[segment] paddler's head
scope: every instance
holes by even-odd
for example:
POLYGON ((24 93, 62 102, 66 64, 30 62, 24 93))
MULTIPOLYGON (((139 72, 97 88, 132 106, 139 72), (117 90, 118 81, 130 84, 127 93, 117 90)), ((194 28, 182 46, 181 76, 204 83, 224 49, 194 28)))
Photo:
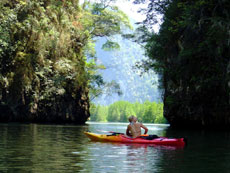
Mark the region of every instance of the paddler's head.
POLYGON ((137 120, 137 117, 134 116, 133 118, 133 122, 135 122, 136 124, 137 120))
POLYGON ((135 117, 134 115, 131 115, 128 119, 130 123, 133 122, 133 121, 135 117))

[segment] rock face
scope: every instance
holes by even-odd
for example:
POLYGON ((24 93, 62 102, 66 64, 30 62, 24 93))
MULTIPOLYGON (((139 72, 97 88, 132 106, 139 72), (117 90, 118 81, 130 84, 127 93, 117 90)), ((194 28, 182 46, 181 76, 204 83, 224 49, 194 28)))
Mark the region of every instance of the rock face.
MULTIPOLYGON (((221 64, 222 68, 218 67, 217 66, 217 70, 212 73, 200 73, 200 77, 196 76, 197 81, 191 82, 187 80, 180 80, 179 85, 172 85, 173 81, 171 79, 165 80, 164 110, 164 115, 171 125, 172 127, 183 128, 191 128, 195 129, 198 128, 221 129, 230 129, 230 97, 229 74, 229 63, 224 64, 224 62, 217 62, 213 59, 213 64, 221 64), (205 79, 207 80, 197 80, 201 78, 205 79)), ((201 67, 199 67, 195 70, 200 71, 201 67)), ((189 79, 192 79, 192 75, 189 76, 189 79)), ((207 66, 206 68, 212 68, 207 66)), ((191 74, 195 74, 192 71, 191 74)), ((199 63, 196 64, 199 66, 199 63)), ((189 66, 189 64, 186 65, 189 66)))
POLYGON ((0 122, 29 122, 52 123, 67 123, 84 124, 89 116, 89 105, 88 90, 90 79, 86 66, 85 47, 88 43, 90 37, 81 24, 78 16, 82 16, 82 10, 80 10, 79 2, 75 0, 67 3, 64 0, 57 4, 56 1, 29 1, 24 3, 7 1, 0 3, 1 11, 5 11, 1 17, 0 28, 1 36, 0 40, 1 44, 0 53, 0 122))
MULTIPOLYGON (((229 7, 229 1, 207 1, 199 0, 193 1, 187 0, 185 1, 163 1, 159 5, 153 2, 149 7, 157 7, 160 9, 154 8, 164 15, 159 33, 153 34, 146 45, 147 52, 150 58, 144 65, 148 68, 156 70, 162 76, 161 83, 161 87, 164 88, 164 115, 169 122, 174 127, 209 128, 230 128, 230 36, 229 29, 230 25, 229 18, 230 13, 227 7, 229 7)), ((148 23, 151 24, 153 15, 151 13, 148 23)))
POLYGON ((204 105, 196 106, 182 106, 176 105, 170 106, 166 104, 165 106, 164 115, 172 127, 177 128, 185 128, 198 129, 202 128, 209 129, 229 129, 230 121, 230 115, 229 111, 230 111, 229 107, 225 107, 225 108, 222 107, 218 108, 212 107, 208 107, 204 105))
POLYGON ((22 122, 45 123, 52 123, 63 124, 67 123, 76 124, 85 124, 86 120, 90 117, 89 110, 89 104, 88 91, 86 88, 85 90, 81 89, 78 93, 76 98, 72 98, 71 96, 67 96, 61 100, 60 99, 58 104, 57 101, 50 104, 39 103, 34 106, 33 108, 28 105, 25 105, 21 104, 13 107, 12 105, 1 104, 0 107, 0 122, 22 122), (43 105, 48 105, 46 106, 43 105))

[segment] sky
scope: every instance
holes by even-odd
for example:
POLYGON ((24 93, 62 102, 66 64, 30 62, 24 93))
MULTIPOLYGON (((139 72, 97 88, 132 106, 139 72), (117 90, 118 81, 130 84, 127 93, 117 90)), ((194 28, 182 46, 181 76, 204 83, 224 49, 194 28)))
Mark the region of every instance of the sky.
MULTIPOLYGON (((123 11, 127 14, 129 18, 135 20, 135 22, 142 22, 145 18, 145 14, 138 13, 138 10, 141 8, 146 8, 147 6, 147 4, 134 4, 130 1, 126 0, 117 0, 115 4, 115 5, 119 7, 119 9, 123 11)), ((159 28, 159 25, 155 25, 153 28, 155 32, 158 32, 159 28)), ((92 2, 101 1, 99 0, 89 0, 92 2)), ((83 0, 79 0, 80 4, 81 4, 85 1, 83 0)))
MULTIPOLYGON (((129 17, 137 20, 137 22, 143 21, 145 18, 145 16, 137 12, 140 7, 144 7, 147 5, 135 5, 131 2, 126 0, 116 0, 118 1, 114 4, 116 5, 129 16, 129 17)), ((84 1, 85 0, 80 0, 80 4, 82 4, 84 1)), ((95 2, 99 0, 90 0, 91 2, 95 2)))
POLYGON ((134 19, 138 22, 140 22, 144 20, 145 19, 145 15, 144 15, 140 13, 138 13, 138 10, 141 8, 146 7, 146 5, 136 5, 131 2, 126 1, 122 0, 119 1, 119 0, 118 1, 116 4, 119 8, 127 14, 130 18, 134 19))

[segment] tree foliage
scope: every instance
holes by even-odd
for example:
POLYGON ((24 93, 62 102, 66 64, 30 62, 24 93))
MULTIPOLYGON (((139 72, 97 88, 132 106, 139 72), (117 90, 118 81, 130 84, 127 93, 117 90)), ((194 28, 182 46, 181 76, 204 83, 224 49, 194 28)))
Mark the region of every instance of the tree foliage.
POLYGON ((102 45, 102 49, 107 51, 116 50, 120 47, 118 43, 114 41, 112 36, 122 34, 125 29, 133 29, 126 14, 116 6, 112 4, 113 0, 97 1, 94 3, 90 3, 90 1, 85 0, 82 6, 84 13, 81 20, 86 25, 85 29, 90 33, 91 37, 90 43, 94 43, 94 46, 92 48, 94 53, 93 55, 87 57, 92 58, 89 64, 90 68, 89 72, 90 76, 90 100, 92 101, 97 97, 103 94, 109 95, 113 93, 117 93, 118 95, 122 94, 119 84, 113 80, 109 82, 105 82, 98 70, 102 70, 106 68, 104 65, 97 65, 96 61, 98 57, 95 56, 96 51, 95 50, 95 43, 97 39, 102 37, 106 39, 106 42, 102 45))
POLYGON ((84 123, 89 115, 89 103, 88 94, 90 88, 95 88, 94 83, 104 85, 96 71, 102 67, 95 64, 94 38, 103 36, 107 37, 121 33, 121 27, 129 27, 129 23, 125 14, 120 12, 116 7, 108 6, 101 7, 104 4, 98 3, 91 4, 87 2, 80 6, 78 0, 36 0, 32 1, 22 0, 18 0, 6 1, 4 0, 0 2, 0 71, 0 99, 1 119, 5 121, 51 121, 84 123))
POLYGON ((165 89, 164 98, 165 117, 174 125, 187 125, 210 126, 213 124, 229 124, 230 122, 228 119, 229 115, 230 97, 230 89, 229 84, 230 75, 229 71, 230 61, 230 53, 229 49, 230 41, 230 35, 229 31, 230 25, 230 15, 229 10, 230 6, 230 2, 225 0, 216 1, 212 0, 207 1, 203 0, 190 1, 168 0, 162 1, 150 1, 147 11, 147 17, 143 24, 147 27, 151 26, 156 19, 154 15, 158 13, 163 15, 163 21, 159 33, 155 33, 147 32, 151 36, 146 40, 145 49, 149 59, 143 62, 142 66, 146 69, 153 69, 159 73, 162 77, 162 87, 165 89), (226 113, 221 113, 224 109, 226 113))
POLYGON ((90 120, 92 121, 113 122, 128 122, 128 117, 132 115, 133 115, 137 116, 139 121, 141 122, 148 123, 166 123, 166 121, 164 117, 163 116, 163 103, 159 103, 147 101, 142 104, 137 102, 135 103, 131 103, 127 101, 118 101, 108 106, 97 105, 93 105, 90 109, 91 115, 90 120))

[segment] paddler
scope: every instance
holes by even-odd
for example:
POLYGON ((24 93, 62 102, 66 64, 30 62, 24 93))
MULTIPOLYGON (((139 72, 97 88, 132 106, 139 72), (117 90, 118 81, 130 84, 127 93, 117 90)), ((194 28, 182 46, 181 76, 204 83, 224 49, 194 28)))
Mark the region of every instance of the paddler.
POLYGON ((128 118, 128 119, 130 123, 127 127, 126 134, 128 136, 134 138, 141 137, 139 138, 150 140, 157 138, 159 137, 156 135, 147 135, 145 134, 147 134, 148 130, 148 128, 141 123, 137 122, 137 117, 136 117, 133 115, 128 118), (142 128, 146 131, 143 134, 147 136, 141 136, 141 129, 142 128))
POLYGON ((148 128, 141 123, 137 122, 137 118, 133 115, 131 115, 128 119, 130 123, 127 127, 126 134, 126 135, 131 137, 134 138, 141 136, 141 129, 142 127, 145 131, 144 134, 147 134, 148 130, 148 128))

